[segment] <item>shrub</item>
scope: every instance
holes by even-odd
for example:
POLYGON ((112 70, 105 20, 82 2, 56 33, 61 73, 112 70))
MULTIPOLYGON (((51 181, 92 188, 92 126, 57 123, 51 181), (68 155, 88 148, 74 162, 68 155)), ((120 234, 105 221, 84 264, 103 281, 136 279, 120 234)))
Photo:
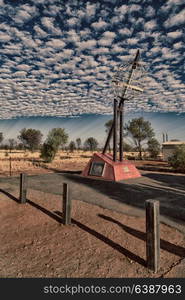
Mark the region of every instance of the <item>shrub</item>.
POLYGON ((176 170, 178 171, 185 172, 185 145, 182 145, 177 147, 174 153, 171 157, 169 157, 168 161, 171 166, 176 170))
POLYGON ((153 138, 149 140, 148 143, 148 151, 150 155, 151 158, 155 158, 156 159, 160 152, 160 143, 156 140, 158 139, 153 138))
POLYGON ((44 143, 41 149, 41 154, 40 156, 44 161, 45 162, 49 163, 52 162, 56 154, 57 150, 55 146, 53 144, 49 143, 44 143))

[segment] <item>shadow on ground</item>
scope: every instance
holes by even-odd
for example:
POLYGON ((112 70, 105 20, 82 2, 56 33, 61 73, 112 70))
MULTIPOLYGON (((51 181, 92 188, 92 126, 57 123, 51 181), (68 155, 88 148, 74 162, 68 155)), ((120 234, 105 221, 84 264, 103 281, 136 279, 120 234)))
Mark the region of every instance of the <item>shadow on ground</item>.
MULTIPOLYGON (((63 177, 68 180, 71 185, 72 191, 77 187, 73 183, 78 184, 82 194, 83 189, 85 194, 85 188, 89 187, 91 189, 92 193, 86 191, 86 201, 88 202, 99 203, 101 199, 102 195, 104 195, 118 202, 124 203, 134 207, 143 209, 145 204, 145 200, 151 199, 155 199, 160 201, 160 214, 173 219, 177 222, 185 225, 185 176, 181 176, 161 174, 156 174, 148 173, 140 178, 133 179, 127 180, 120 182, 114 182, 94 179, 92 178, 85 178, 81 176, 68 174, 64 174, 63 177), (98 193, 93 195, 93 191, 100 192, 98 193), (97 199, 93 199, 94 196, 97 199)), ((80 198, 84 201, 84 196, 80 198)))
MULTIPOLYGON (((159 173, 144 173, 143 177, 117 182, 107 181, 99 179, 83 177, 74 171, 65 172, 66 173, 54 173, 28 176, 28 188, 29 188, 55 194, 62 195, 63 191, 63 182, 67 182, 70 186, 71 193, 74 200, 79 200, 100 206, 106 208, 126 213, 126 206, 121 204, 125 204, 130 207, 129 214, 131 214, 133 209, 137 209, 144 212, 145 200, 152 199, 160 200, 160 214, 166 218, 171 219, 172 221, 185 227, 185 176, 172 175, 159 173)), ((19 186, 19 177, 0 178, 1 187, 8 192, 14 186, 19 186)))
MULTIPOLYGON (((121 246, 93 229, 72 218, 71 223, 77 226, 82 230, 92 235, 117 251, 134 261, 145 267, 147 267, 147 263, 144 259, 121 246)), ((130 234, 144 241, 146 241, 146 233, 127 226, 116 220, 111 217, 105 215, 99 214, 98 216, 106 221, 115 223, 125 231, 130 234)), ((50 217, 60 224, 64 224, 63 214, 59 211, 51 211, 36 203, 28 199, 27 198, 26 203, 50 217)), ((160 245, 161 249, 165 250, 182 258, 185 257, 185 249, 182 247, 171 243, 162 239, 160 241, 160 245)), ((0 192, 1 192, 17 203, 20 203, 20 200, 9 193, 1 189, 0 192)), ((21 204, 24 205, 26 204, 21 204)))

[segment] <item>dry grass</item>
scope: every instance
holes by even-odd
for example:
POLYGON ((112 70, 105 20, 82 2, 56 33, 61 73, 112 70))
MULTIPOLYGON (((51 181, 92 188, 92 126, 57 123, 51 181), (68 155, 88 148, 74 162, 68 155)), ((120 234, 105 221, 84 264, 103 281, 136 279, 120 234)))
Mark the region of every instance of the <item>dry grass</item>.
MULTIPOLYGON (((22 150, 9 152, 5 150, 0 150, 0 175, 4 176, 5 175, 17 175, 20 173, 25 172, 29 174, 48 173, 48 172, 66 170, 79 171, 83 170, 90 158, 92 157, 93 153, 89 151, 75 151, 72 153, 68 151, 59 150, 55 158, 51 163, 44 163, 40 156, 40 151, 34 152, 24 151, 22 150), (11 166, 11 172, 9 171, 11 166)), ((137 157, 138 153, 136 152, 125 152, 123 157, 137 157)), ((149 164, 149 161, 143 161, 135 161, 136 166, 145 164, 149 164)), ((151 162, 152 165, 158 165, 159 162, 152 161, 151 162)), ((164 161, 159 164, 166 164, 164 161)))
POLYGON ((23 151, 15 151, 9 152, 4 150, 0 150, 0 173, 5 175, 10 173, 10 168, 11 166, 11 171, 14 175, 23 171, 28 172, 32 172, 30 173, 41 171, 39 172, 49 169, 57 169, 55 170, 61 169, 65 170, 68 169, 67 165, 71 167, 75 170, 82 169, 92 156, 92 152, 76 151, 72 153, 65 151, 59 151, 56 156, 52 163, 44 163, 40 156, 40 151, 35 152, 23 151))

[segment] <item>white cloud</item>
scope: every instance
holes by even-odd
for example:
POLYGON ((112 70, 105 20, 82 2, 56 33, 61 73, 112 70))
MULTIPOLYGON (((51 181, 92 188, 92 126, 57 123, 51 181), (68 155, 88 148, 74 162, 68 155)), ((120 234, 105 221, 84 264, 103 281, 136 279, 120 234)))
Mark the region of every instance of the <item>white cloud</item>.
POLYGON ((35 24, 34 29, 38 37, 43 38, 47 37, 47 33, 40 27, 37 25, 36 26, 35 24))
POLYGON ((61 56, 64 58, 69 58, 73 55, 74 51, 71 49, 63 49, 63 53, 62 51, 61 56))
POLYGON ((129 11, 131 12, 138 11, 142 9, 142 6, 136 4, 133 4, 129 5, 129 11))
POLYGON ((22 78, 26 76, 27 72, 23 71, 16 71, 18 72, 14 72, 13 75, 12 73, 13 77, 22 78))
POLYGON ((27 4, 20 6, 21 11, 23 9, 24 10, 33 16, 36 15, 38 11, 37 10, 36 6, 31 5, 33 6, 31 6, 27 4))
POLYGON ((152 54, 155 53, 153 54, 160 53, 161 52, 161 48, 157 46, 152 48, 151 48, 149 52, 151 52, 152 54))
POLYGON ((72 42, 76 43, 80 42, 80 38, 76 31, 73 29, 71 31, 70 29, 67 33, 69 42, 70 41, 74 41, 72 42))
POLYGON ((167 28, 174 27, 172 26, 177 26, 185 23, 185 9, 182 9, 180 12, 171 16, 164 22, 164 26, 167 28))
POLYGON ((79 24, 79 19, 75 17, 71 18, 70 17, 67 21, 67 22, 69 26, 73 26, 77 24, 78 22, 79 24))
POLYGON ((25 71, 29 71, 31 68, 31 66, 26 64, 19 64, 21 65, 17 65, 16 68, 19 70, 25 71))
POLYGON ((104 21, 100 18, 98 22, 95 22, 90 25, 96 30, 100 30, 103 29, 108 26, 108 23, 104 21))
POLYGON ((123 52, 124 49, 118 45, 115 45, 112 49, 111 47, 111 52, 114 53, 119 53, 123 52))
POLYGON ((61 64, 63 70, 68 71, 69 70, 73 70, 75 67, 73 63, 71 62, 67 62, 69 63, 65 63, 61 64))
POLYGON ((145 30, 150 31, 150 30, 154 30, 157 26, 157 24, 155 20, 151 20, 151 21, 146 22, 144 25, 145 30))
POLYGON ((139 40, 136 38, 129 38, 126 40, 126 44, 131 45, 137 45, 137 44, 139 40))
POLYGON ((103 33, 103 36, 108 39, 114 39, 116 36, 115 32, 107 31, 103 33))
POLYGON ((154 17, 155 15, 155 9, 151 6, 147 6, 145 10, 145 16, 148 17, 154 17))
POLYGON ((29 38, 26 37, 22 39, 23 42, 26 47, 35 48, 37 48, 37 44, 33 39, 28 37, 29 38))
POLYGON ((47 42, 46 41, 46 46, 49 47, 51 47, 55 49, 60 49, 64 48, 66 44, 65 43, 65 42, 59 39, 54 39, 54 38, 52 39, 47 42))
POLYGON ((170 10, 175 7, 175 9, 178 9, 178 6, 181 5, 182 5, 182 0, 167 0, 165 4, 161 6, 160 11, 163 13, 167 13, 165 14, 169 13, 170 10))
POLYGON ((99 40, 98 41, 98 45, 103 46, 110 46, 112 44, 113 40, 112 39, 102 38, 99 40))
POLYGON ((25 23, 25 22, 30 20, 32 17, 32 15, 25 10, 19 10, 18 12, 13 19, 14 19, 14 20, 17 24, 21 24, 25 23))
MULTIPOLYGON (((26 115, 69 115, 77 113, 97 112, 104 113, 112 113, 112 95, 110 89, 110 80, 114 73, 114 69, 122 63, 133 60, 137 48, 141 49, 141 57, 149 63, 150 79, 146 83, 146 92, 140 100, 128 103, 126 109, 134 111, 141 109, 146 110, 179 109, 182 105, 185 89, 181 76, 183 68, 183 56, 181 51, 184 46, 183 40, 179 41, 173 40, 177 37, 181 39, 181 28, 170 29, 168 33, 155 29, 160 29, 160 24, 155 23, 155 7, 150 0, 142 2, 146 5, 140 5, 141 1, 128 1, 129 5, 117 5, 116 1, 110 0, 111 5, 93 1, 79 1, 79 7, 71 0, 59 5, 59 0, 31 0, 34 5, 28 4, 15 7, 9 4, 4 4, 6 11, 1 6, 2 13, 14 18, 20 17, 19 23, 0 23, 0 29, 3 45, 0 50, 2 63, 0 71, 1 75, 0 84, 0 98, 1 110, 0 114, 2 118, 26 115), (30 27, 26 23, 24 28, 20 26, 33 18, 30 27), (149 98, 156 104, 150 107, 147 102, 149 98), (40 11, 41 13, 38 19, 33 19, 40 11), (164 93, 170 90, 170 102, 168 102, 169 94, 164 93), (153 38, 150 43, 147 38, 153 38), (168 103, 164 108, 163 103, 168 103), (180 63, 178 69, 176 63, 180 63), (87 88, 87 82, 91 86, 87 88), (126 24, 127 16, 129 23, 126 24), (139 31, 142 27, 144 31, 139 31)), ((169 0, 169 19, 175 16, 179 9, 169 0)))
POLYGON ((117 8, 116 6, 114 10, 116 14, 120 14, 125 15, 128 11, 128 6, 127 5, 123 5, 117 8))
POLYGON ((95 3, 93 4, 89 2, 87 2, 86 7, 86 13, 88 18, 91 17, 93 17, 95 15, 97 7, 98 7, 98 3, 95 3))
POLYGON ((176 50, 177 49, 183 48, 183 43, 182 42, 178 42, 178 43, 173 44, 173 46, 176 50))
POLYGON ((10 41, 11 40, 11 36, 3 32, 0 32, 0 42, 1 42, 5 43, 10 41))
POLYGON ((94 49, 90 52, 94 55, 109 54, 110 52, 109 48, 103 47, 99 47, 101 48, 94 49))
POLYGON ((43 17, 41 20, 42 25, 46 28, 51 32, 58 35, 62 35, 62 33, 60 29, 56 26, 54 24, 55 19, 52 17, 43 17))
POLYGON ((120 29, 119 32, 120 34, 124 36, 128 36, 132 34, 132 30, 127 28, 122 28, 124 29, 120 29))
POLYGON ((83 41, 79 43, 79 49, 81 50, 94 48, 95 47, 97 42, 95 41, 97 40, 86 40, 88 41, 83 41))
POLYGON ((180 31, 176 31, 168 32, 167 35, 168 37, 174 39, 180 38, 183 34, 183 32, 179 30, 180 31))
POLYGON ((98 41, 98 44, 101 46, 110 46, 113 42, 113 41, 116 36, 117 35, 113 32, 107 31, 103 33, 102 38, 101 37, 98 41))

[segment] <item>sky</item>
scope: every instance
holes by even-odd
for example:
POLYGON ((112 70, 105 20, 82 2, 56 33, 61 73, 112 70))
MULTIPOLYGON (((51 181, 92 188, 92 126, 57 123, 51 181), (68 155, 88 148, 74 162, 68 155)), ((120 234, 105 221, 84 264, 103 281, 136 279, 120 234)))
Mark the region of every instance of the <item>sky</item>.
POLYGON ((125 102, 125 120, 137 116, 145 116, 153 125, 158 138, 161 139, 161 131, 168 132, 170 137, 185 140, 185 46, 185 4, 183 0, 132 0, 124 1, 106 0, 102 1, 52 0, 39 0, 21 1, 0 0, 0 131, 4 133, 5 139, 16 137, 19 130, 24 127, 29 128, 42 128, 45 136, 52 127, 66 127, 72 140, 78 137, 95 136, 102 143, 105 138, 104 122, 112 118, 114 91, 112 81, 120 65, 123 65, 123 81, 128 77, 128 67, 135 56, 137 49, 140 49, 140 60, 144 77, 140 77, 139 69, 134 74, 132 82, 135 85, 143 84, 144 92, 134 96, 125 102))

